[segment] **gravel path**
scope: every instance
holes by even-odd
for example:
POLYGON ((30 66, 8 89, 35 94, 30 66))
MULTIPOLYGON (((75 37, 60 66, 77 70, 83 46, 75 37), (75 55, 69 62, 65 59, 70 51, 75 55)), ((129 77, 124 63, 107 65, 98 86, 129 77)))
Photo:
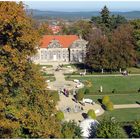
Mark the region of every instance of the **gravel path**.
POLYGON ((99 110, 99 112, 95 114, 97 115, 95 116, 99 116, 103 114, 104 112, 104 111, 100 105, 98 104, 94 104, 94 105, 86 103, 86 105, 84 106, 79 103, 77 103, 72 100, 73 98, 73 96, 71 95, 68 97, 67 97, 62 94, 61 96, 60 94, 60 100, 57 105, 58 106, 56 106, 58 110, 62 110, 62 111, 68 107, 70 107, 72 111, 68 112, 65 112, 65 114, 64 112, 65 120, 69 121, 67 120, 75 120, 77 122, 82 121, 84 118, 82 114, 86 114, 87 113, 89 109, 93 109, 94 111, 99 110), (73 110, 75 106, 75 105, 83 108, 83 111, 79 112, 74 112, 73 110))
MULTIPOLYGON (((50 89, 56 90, 65 89, 63 88, 70 90, 71 90, 76 87, 77 83, 76 83, 72 81, 66 81, 65 78, 64 74, 65 72, 69 72, 74 69, 70 68, 63 68, 58 71, 56 71, 58 64, 59 63, 52 63, 53 67, 53 68, 49 69, 51 68, 48 69, 51 70, 52 69, 52 73, 53 73, 56 79, 57 80, 49 83, 48 82, 48 87, 50 87, 50 89)), ((81 88, 84 86, 83 84, 81 88)))
MULTIPOLYGON (((86 75, 83 77, 112 77, 115 76, 113 77, 122 76, 124 75, 120 74, 109 74, 111 75, 106 74, 103 74, 99 75, 86 75)), ((127 76, 140 76, 140 74, 130 74, 127 76)), ((82 77, 79 75, 73 75, 70 77, 82 77)))
POLYGON ((140 108, 140 104, 123 104, 121 105, 114 105, 114 109, 118 109, 129 108, 140 108))

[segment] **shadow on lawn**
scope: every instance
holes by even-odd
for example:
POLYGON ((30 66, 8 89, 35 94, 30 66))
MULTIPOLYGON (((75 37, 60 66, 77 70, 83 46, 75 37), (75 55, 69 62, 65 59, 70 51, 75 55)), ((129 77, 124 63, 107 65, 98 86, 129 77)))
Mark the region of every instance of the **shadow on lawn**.
POLYGON ((136 101, 136 103, 140 105, 140 102, 136 101))
POLYGON ((98 99, 98 101, 100 104, 102 108, 102 109, 106 110, 105 104, 104 106, 102 103, 102 99, 98 99))
POLYGON ((102 103, 102 99, 98 99, 98 101, 101 105, 102 103))

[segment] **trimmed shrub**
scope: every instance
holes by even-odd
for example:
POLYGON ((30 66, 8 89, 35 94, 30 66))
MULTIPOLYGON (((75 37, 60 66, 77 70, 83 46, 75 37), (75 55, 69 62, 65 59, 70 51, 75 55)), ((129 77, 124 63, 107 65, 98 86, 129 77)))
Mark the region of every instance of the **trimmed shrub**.
POLYGON ((52 99, 55 101, 53 102, 58 102, 59 100, 59 96, 58 92, 55 91, 51 93, 52 99))
POLYGON ((84 94, 89 94, 90 93, 89 89, 85 89, 84 94))
POLYGON ((61 111, 60 111, 56 113, 56 118, 60 121, 62 121, 64 118, 64 113, 61 111))
POLYGON ((106 105, 106 110, 111 111, 114 109, 114 106, 112 102, 110 100, 106 105))
POLYGON ((76 100, 81 101, 84 97, 84 93, 82 92, 78 92, 76 95, 76 100))
POLYGON ((102 104, 106 106, 106 105, 110 100, 109 96, 104 96, 102 99, 102 104))
POLYGON ((96 115, 94 110, 92 109, 90 109, 90 111, 89 109, 87 113, 88 117, 89 117, 93 119, 96 119, 96 115))

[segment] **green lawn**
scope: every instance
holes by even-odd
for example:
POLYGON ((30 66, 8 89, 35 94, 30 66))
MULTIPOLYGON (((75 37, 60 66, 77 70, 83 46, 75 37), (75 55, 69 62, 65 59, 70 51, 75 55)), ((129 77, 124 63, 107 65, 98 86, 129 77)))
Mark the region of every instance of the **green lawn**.
POLYGON ((48 81, 49 80, 52 82, 56 80, 54 76, 47 76, 45 77, 48 81))
POLYGON ((107 111, 102 115, 98 117, 97 116, 97 120, 100 120, 104 118, 105 117, 110 117, 108 116, 115 117, 115 119, 119 122, 130 122, 136 120, 140 120, 140 108, 132 108, 130 109, 116 109, 112 111, 111 112, 107 111))
POLYGON ((129 74, 133 73, 131 74, 136 73, 140 74, 140 68, 132 67, 131 68, 127 68, 127 71, 131 73, 129 74))
POLYGON ((88 88, 90 90, 90 94, 100 94, 99 90, 101 85, 103 88, 103 93, 101 94, 109 94, 111 93, 113 94, 118 93, 123 93, 121 94, 128 93, 136 93, 140 87, 140 76, 122 76, 114 77, 116 76, 112 76, 110 77, 70 77, 71 81, 73 79, 78 79, 82 81, 85 85, 84 89, 85 88, 88 88), (113 90, 114 89, 115 89, 115 93, 113 93, 112 92, 113 90), (91 84, 86 84, 89 83, 91 84))
MULTIPOLYGON (((140 102, 140 93, 134 93, 130 94, 123 94, 111 95, 107 95, 111 98, 110 99, 113 103, 114 104, 135 104, 136 102, 140 102)), ((96 102, 98 102, 98 99, 103 99, 101 98, 105 95, 92 95, 94 96, 90 95, 86 95, 85 98, 89 98, 96 102)))

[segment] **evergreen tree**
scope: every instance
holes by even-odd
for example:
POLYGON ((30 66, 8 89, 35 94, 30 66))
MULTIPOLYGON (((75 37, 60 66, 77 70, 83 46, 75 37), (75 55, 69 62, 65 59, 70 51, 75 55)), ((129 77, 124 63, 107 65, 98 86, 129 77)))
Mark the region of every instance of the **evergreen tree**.
POLYGON ((82 137, 81 134, 82 136, 82 131, 80 127, 79 128, 79 124, 78 126, 77 123, 73 121, 68 121, 70 122, 64 122, 62 125, 61 134, 62 132, 62 138, 66 138, 73 139, 81 138, 82 137))
POLYGON ((41 76, 40 69, 35 65, 31 61, 30 57, 36 53, 36 46, 38 46, 39 39, 39 35, 37 30, 35 30, 31 19, 25 14, 24 7, 22 3, 10 2, 0 2, 0 138, 39 138, 60 137, 60 125, 55 116, 56 112, 55 105, 52 100, 48 93, 45 89, 46 88, 45 79, 41 76))
POLYGON ((116 15, 110 15, 110 12, 106 6, 104 6, 104 7, 100 13, 101 15, 96 17, 92 17, 91 19, 92 24, 93 23, 99 28, 106 34, 108 34, 113 30, 115 29, 122 24, 127 23, 127 19, 126 21, 125 17, 119 15, 115 16, 116 15))
POLYGON ((140 138, 140 120, 136 121, 135 121, 132 126, 132 130, 131 134, 132 138, 140 138))
POLYGON ((91 131, 90 135, 91 135, 90 138, 94 138, 92 137, 91 136, 93 136, 99 138, 111 138, 109 139, 114 138, 127 138, 127 136, 125 132, 120 124, 114 120, 111 120, 111 118, 107 119, 103 119, 100 123, 99 121, 99 126, 98 124, 96 131, 96 135, 94 131, 93 132, 91 128, 90 132, 91 131))
POLYGON ((100 13, 101 15, 102 23, 104 23, 106 27, 109 27, 110 25, 110 13, 107 7, 105 5, 104 7, 100 13))

